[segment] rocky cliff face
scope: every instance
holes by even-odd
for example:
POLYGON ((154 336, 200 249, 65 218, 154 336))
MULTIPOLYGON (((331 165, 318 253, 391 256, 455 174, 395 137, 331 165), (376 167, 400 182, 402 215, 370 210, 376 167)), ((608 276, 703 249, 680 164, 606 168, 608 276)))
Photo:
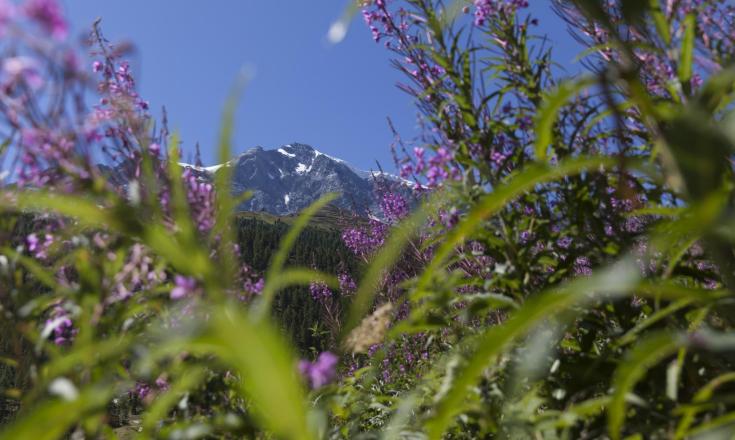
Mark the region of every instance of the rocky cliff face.
POLYGON ((359 170, 343 161, 320 152, 309 145, 294 143, 270 151, 256 146, 227 163, 208 167, 199 167, 188 164, 181 165, 193 169, 202 178, 211 178, 224 166, 233 167, 233 175, 232 188, 233 194, 240 194, 246 191, 252 191, 253 197, 241 205, 240 209, 246 211, 263 211, 278 215, 294 214, 304 209, 321 196, 330 192, 336 192, 342 194, 335 203, 338 207, 363 214, 369 210, 374 210, 377 203, 374 188, 385 181, 406 185, 398 177, 359 170))

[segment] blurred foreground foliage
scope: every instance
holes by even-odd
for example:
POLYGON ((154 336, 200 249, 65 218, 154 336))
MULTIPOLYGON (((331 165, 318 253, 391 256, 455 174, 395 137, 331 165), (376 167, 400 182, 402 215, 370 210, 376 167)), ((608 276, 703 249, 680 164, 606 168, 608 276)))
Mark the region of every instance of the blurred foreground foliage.
MULTIPOLYGON (((732 6, 723 1, 554 1, 554 8, 587 49, 582 56, 587 73, 564 76, 545 41, 531 34, 537 20, 524 14, 525 1, 444 2, 439 0, 360 1, 374 38, 396 54, 394 66, 407 76, 401 88, 415 97, 425 132, 412 150, 398 138, 395 155, 404 176, 415 180, 416 203, 403 205, 395 194, 384 196, 383 217, 346 226, 345 243, 364 263, 359 269, 328 234, 304 233, 314 255, 299 255, 297 239, 311 218, 335 196, 327 194, 277 235, 234 215, 239 202, 230 192, 230 167, 226 166, 208 183, 179 166, 179 142, 163 127, 155 127, 115 51, 95 29, 105 101, 83 136, 58 120, 66 107, 55 108, 27 74, 13 80, 6 96, 40 104, 19 116, 3 106, 11 154, 19 154, 22 166, 17 186, 7 185, 0 199, 0 301, 3 313, 0 376, 12 418, 0 433, 5 438, 117 437, 119 425, 134 426, 142 438, 730 438, 735 429, 733 301, 735 283, 732 102, 735 71, 730 62, 735 40, 732 6), (303 335, 295 339, 322 352, 314 363, 296 361, 309 347, 295 347, 283 329, 301 325, 318 308, 323 314, 310 333, 321 345, 303 335), (290 290, 307 298, 302 315, 283 309, 283 292, 295 285, 311 287, 290 290), (112 152, 110 168, 100 171, 91 152, 101 142, 112 152), (273 255, 254 257, 276 239, 281 243, 273 255), (345 274, 360 278, 353 287, 345 274)), ((219 152, 221 163, 228 161, 237 92, 225 108, 219 152)))

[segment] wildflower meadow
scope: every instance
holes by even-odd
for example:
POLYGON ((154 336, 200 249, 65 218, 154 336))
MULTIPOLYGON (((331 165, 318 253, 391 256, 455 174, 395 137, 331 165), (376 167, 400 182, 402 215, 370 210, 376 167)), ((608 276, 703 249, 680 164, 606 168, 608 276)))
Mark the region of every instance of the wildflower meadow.
MULTIPOLYGON (((375 185, 378 208, 364 216, 334 208, 335 194, 325 194, 297 216, 275 219, 237 209, 253 193, 232 191, 233 166, 221 166, 211 180, 179 162, 192 150, 140 93, 126 47, 105 37, 104 21, 95 22, 82 43, 71 39, 65 10, 57 0, 0 0, 0 435, 1 439, 213 439, 727 439, 735 437, 735 117, 735 4, 728 0, 540 0, 567 25, 569 37, 581 46, 576 71, 560 63, 544 29, 546 17, 530 13, 530 0, 362 0, 334 7, 335 24, 324 31, 335 45, 348 33, 372 40, 389 54, 402 79, 397 87, 412 98, 421 135, 409 139, 395 128, 391 150, 398 176, 375 185)), ((232 93, 223 106, 217 156, 224 165, 233 157, 234 116, 247 82, 233 77, 232 93)))

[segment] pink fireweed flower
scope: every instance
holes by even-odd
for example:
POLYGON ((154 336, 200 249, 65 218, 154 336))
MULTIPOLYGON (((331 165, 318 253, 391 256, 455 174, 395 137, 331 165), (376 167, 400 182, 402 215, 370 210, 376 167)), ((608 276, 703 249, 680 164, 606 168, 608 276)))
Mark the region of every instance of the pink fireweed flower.
POLYGON ((338 279, 340 290, 343 295, 348 295, 354 293, 357 289, 357 285, 353 278, 347 273, 343 272, 338 275, 338 279))
POLYGON ((176 275, 174 279, 175 287, 171 290, 170 295, 171 299, 177 300, 192 295, 197 289, 197 283, 195 279, 191 277, 187 277, 180 275, 176 275))
POLYGON ((30 233, 26 238, 26 242, 27 248, 30 254, 35 258, 40 259, 44 259, 48 256, 47 253, 48 250, 53 243, 53 236, 49 234, 44 234, 42 238, 35 233, 30 233))
POLYGON ((15 18, 16 12, 16 7, 11 1, 7 0, 0 0, 0 36, 4 35, 6 27, 15 18))
POLYGON ((391 222, 396 222, 407 216, 409 212, 409 207, 408 203, 402 195, 392 192, 388 192, 383 195, 380 206, 387 220, 391 222))
POLYGON ((67 346, 71 344, 75 335, 78 333, 78 329, 75 328, 68 312, 63 308, 59 306, 55 306, 45 324, 43 334, 49 338, 58 346, 67 346))
POLYGON ((147 383, 137 382, 134 389, 132 392, 135 396, 137 396, 140 400, 144 400, 150 394, 151 390, 150 386, 147 383))
POLYGON ((68 25, 64 17, 60 6, 57 0, 27 0, 22 8, 23 13, 29 18, 34 21, 45 31, 55 39, 62 40, 68 35, 68 25))
POLYGON ((332 297, 332 292, 326 284, 322 282, 312 282, 309 287, 311 296, 316 301, 320 302, 324 300, 328 299, 332 297))
POLYGON ((39 72, 38 62, 30 57, 22 56, 16 56, 4 60, 2 64, 2 73, 7 79, 10 85, 18 83, 25 83, 34 90, 40 88, 44 82, 39 72))
POLYGON ((475 10, 475 26, 482 26, 487 21, 489 17, 502 13, 508 15, 515 13, 519 9, 528 7, 530 3, 526 0, 474 0, 475 10))
POLYGON ((248 292, 255 295, 261 295, 265 283, 263 277, 257 280, 259 281, 254 282, 250 279, 247 279, 244 283, 244 289, 248 292))
POLYGON ((312 362, 305 360, 301 360, 298 365, 299 372, 307 381, 312 389, 317 389, 333 381, 336 377, 336 367, 338 363, 338 357, 330 352, 322 352, 316 361, 312 362))

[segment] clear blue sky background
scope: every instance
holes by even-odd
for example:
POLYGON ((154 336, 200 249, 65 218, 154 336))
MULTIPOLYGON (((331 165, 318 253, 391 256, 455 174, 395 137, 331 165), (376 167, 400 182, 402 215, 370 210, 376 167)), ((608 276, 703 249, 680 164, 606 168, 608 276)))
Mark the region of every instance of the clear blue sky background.
MULTIPOLYGON (((205 165, 215 163, 214 148, 222 106, 239 71, 245 66, 254 70, 255 76, 248 86, 238 113, 235 154, 257 145, 272 148, 291 142, 307 143, 326 153, 342 158, 364 169, 374 168, 376 159, 388 170, 394 169, 389 150, 392 137, 385 119, 391 117, 406 139, 416 135, 416 114, 410 98, 394 87, 400 76, 389 64, 390 54, 382 45, 373 42, 360 17, 356 17, 345 40, 336 46, 327 43, 325 36, 332 21, 340 15, 346 4, 345 0, 106 0, 65 0, 64 4, 75 35, 83 35, 97 17, 101 17, 105 35, 112 41, 128 40, 138 47, 132 60, 142 94, 156 112, 164 104, 168 110, 171 128, 179 131, 187 148, 193 149, 195 142, 200 142, 205 165)), ((531 12, 541 20, 539 31, 547 33, 554 42, 557 61, 573 70, 572 60, 578 51, 561 22, 550 10, 550 0, 531 0, 531 12)))

